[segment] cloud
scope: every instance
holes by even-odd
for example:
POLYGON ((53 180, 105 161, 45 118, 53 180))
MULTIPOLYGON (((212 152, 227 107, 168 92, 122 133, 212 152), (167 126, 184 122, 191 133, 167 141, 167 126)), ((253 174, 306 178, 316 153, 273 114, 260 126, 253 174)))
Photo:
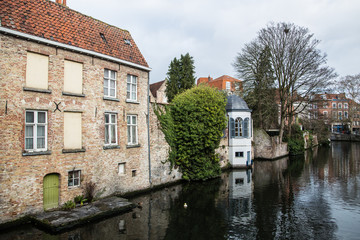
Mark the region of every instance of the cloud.
POLYGON ((360 72, 358 65, 360 34, 360 1, 354 0, 259 0, 255 1, 251 0, 144 0, 121 1, 115 0, 69 0, 68 7, 118 27, 129 30, 152 69, 151 76, 151 83, 165 79, 169 64, 172 59, 188 52, 194 57, 197 77, 211 76, 218 77, 225 74, 235 76, 235 73, 231 65, 237 53, 241 51, 242 47, 256 37, 258 31, 271 21, 278 22, 292 22, 299 26, 307 27, 321 43, 318 48, 328 54, 328 64, 332 67, 341 75, 355 74, 360 72))

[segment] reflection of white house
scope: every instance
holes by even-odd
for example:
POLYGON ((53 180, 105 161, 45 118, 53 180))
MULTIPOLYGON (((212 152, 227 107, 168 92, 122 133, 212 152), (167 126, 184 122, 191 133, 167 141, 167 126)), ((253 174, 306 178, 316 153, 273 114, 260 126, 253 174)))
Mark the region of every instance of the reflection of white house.
POLYGON ((251 177, 252 173, 250 169, 245 170, 235 170, 230 173, 229 178, 229 206, 230 204, 229 211, 229 217, 231 218, 232 226, 235 226, 239 224, 245 224, 251 221, 252 217, 252 181, 251 177))
POLYGON ((229 120, 229 161, 233 167, 243 167, 251 165, 251 148, 252 128, 251 111, 248 107, 246 103, 243 99, 236 95, 231 95, 227 97, 227 102, 226 109, 229 120))

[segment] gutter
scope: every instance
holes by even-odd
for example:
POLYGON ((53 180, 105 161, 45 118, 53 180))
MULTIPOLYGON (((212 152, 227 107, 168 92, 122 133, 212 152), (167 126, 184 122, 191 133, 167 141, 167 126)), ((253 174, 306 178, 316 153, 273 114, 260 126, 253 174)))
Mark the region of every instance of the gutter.
POLYGON ((150 188, 152 185, 151 166, 151 162, 150 147, 150 118, 149 114, 150 96, 150 72, 148 72, 148 76, 147 93, 148 91, 147 98, 147 124, 148 142, 148 153, 149 171, 149 180, 150 188))
POLYGON ((93 51, 65 44, 55 41, 50 40, 36 36, 24 33, 6 28, 0 26, 0 32, 18 37, 23 38, 37 42, 69 50, 97 57, 103 59, 122 64, 143 70, 150 72, 152 69, 148 67, 137 64, 117 58, 113 57, 93 51))

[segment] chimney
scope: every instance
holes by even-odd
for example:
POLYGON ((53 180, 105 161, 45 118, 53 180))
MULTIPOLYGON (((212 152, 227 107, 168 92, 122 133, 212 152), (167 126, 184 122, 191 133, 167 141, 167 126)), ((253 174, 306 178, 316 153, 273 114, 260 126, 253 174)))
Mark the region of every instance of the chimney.
POLYGON ((208 82, 212 81, 211 80, 210 74, 208 77, 208 82))
POLYGON ((61 4, 65 6, 66 6, 66 0, 56 0, 56 3, 61 4))

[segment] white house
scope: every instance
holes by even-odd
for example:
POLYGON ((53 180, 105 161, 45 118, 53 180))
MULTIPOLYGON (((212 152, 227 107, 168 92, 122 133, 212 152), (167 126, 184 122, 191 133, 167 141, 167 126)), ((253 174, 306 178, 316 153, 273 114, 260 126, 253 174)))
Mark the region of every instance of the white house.
POLYGON ((252 162, 251 151, 252 127, 251 111, 248 107, 246 103, 243 99, 236 95, 231 95, 227 97, 227 102, 226 109, 229 121, 229 158, 230 164, 234 167, 244 167, 251 166, 252 162))

